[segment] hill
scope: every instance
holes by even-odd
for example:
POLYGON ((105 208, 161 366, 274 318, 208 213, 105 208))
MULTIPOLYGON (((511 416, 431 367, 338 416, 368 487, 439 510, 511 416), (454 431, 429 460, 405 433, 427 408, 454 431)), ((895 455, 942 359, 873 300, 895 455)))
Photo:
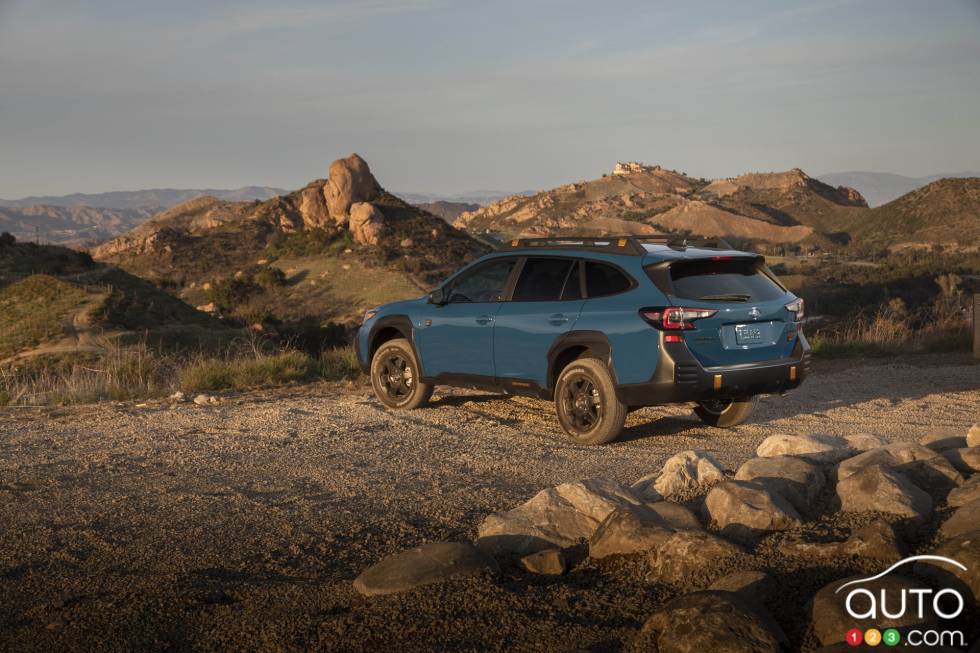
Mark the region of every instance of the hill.
POLYGON ((417 208, 384 190, 358 155, 333 162, 327 179, 317 179, 301 189, 264 201, 232 202, 210 197, 197 198, 167 210, 126 234, 92 249, 93 256, 151 281, 186 301, 244 322, 274 324, 356 322, 364 309, 392 299, 416 296, 464 262, 486 251, 485 246, 432 214, 417 208))
POLYGON ((19 208, 0 207, 0 232, 9 232, 21 241, 34 240, 42 242, 82 247, 114 237, 131 229, 151 217, 154 212, 146 209, 109 209, 84 206, 33 205, 19 208))
POLYGON ((149 283, 111 266, 95 262, 88 254, 61 247, 16 242, 7 235, 0 238, 0 314, 3 318, 0 334, 0 363, 43 355, 104 354, 109 343, 125 344, 140 341, 166 347, 178 346, 199 349, 237 334, 212 317, 161 291, 149 283))
POLYGON ((944 244, 976 247, 980 241, 980 177, 942 179, 928 184, 882 206, 874 208, 852 221, 847 228, 856 240, 869 244, 895 245, 906 244, 944 244))
POLYGON ((457 202, 439 200, 432 202, 414 204, 419 208, 441 218, 451 224, 455 221, 457 217, 463 213, 478 210, 481 206, 475 203, 457 202))
POLYGON ((885 204, 929 183, 944 178, 954 178, 975 177, 980 176, 977 172, 967 172, 933 175, 921 177, 910 177, 896 174, 861 171, 846 171, 848 172, 830 173, 818 176, 820 180, 833 186, 842 185, 855 188, 867 199, 869 206, 876 207, 885 204))
POLYGON ((181 189, 159 188, 130 191, 114 191, 89 194, 79 193, 57 196, 34 196, 13 200, 0 200, 0 207, 19 208, 41 205, 64 207, 83 207, 125 210, 148 210, 156 212, 201 196, 210 196, 230 201, 265 200, 288 191, 276 188, 257 186, 247 186, 235 189, 181 189))
POLYGON ((511 196, 483 208, 460 215, 455 224, 474 233, 495 232, 507 237, 562 234, 655 233, 663 231, 776 243, 798 243, 818 233, 832 233, 850 221, 852 215, 866 206, 860 194, 850 188, 834 188, 808 176, 798 169, 780 173, 755 173, 729 179, 710 181, 660 167, 631 162, 617 164, 612 173, 599 179, 568 184, 530 196, 511 196))

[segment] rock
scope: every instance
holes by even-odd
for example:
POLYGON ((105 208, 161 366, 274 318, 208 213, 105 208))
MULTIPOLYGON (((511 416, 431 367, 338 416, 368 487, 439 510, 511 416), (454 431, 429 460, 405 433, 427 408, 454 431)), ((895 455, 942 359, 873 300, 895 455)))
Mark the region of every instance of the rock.
POLYGON ((898 515, 904 517, 922 517, 932 510, 932 499, 928 494, 916 486, 904 475, 879 464, 866 467, 837 483, 837 494, 841 502, 842 510, 846 512, 874 511, 898 515))
POLYGON ((791 456, 774 456, 749 459, 739 468, 735 476, 736 480, 754 481, 763 485, 772 492, 783 495, 799 512, 807 512, 824 487, 826 480, 823 470, 817 465, 802 458, 791 456))
POLYGON ((719 591, 704 591, 688 594, 672 600, 646 622, 634 642, 634 650, 655 650, 661 653, 778 653, 784 650, 785 637, 773 632, 766 620, 736 594, 719 591))
POLYGON ((186 395, 181 391, 177 391, 169 396, 169 400, 174 403, 181 403, 186 401, 186 395))
POLYGON ((660 501, 664 498, 655 488, 655 483, 661 472, 655 472, 645 476, 633 483, 630 487, 631 491, 638 497, 649 502, 655 502, 660 501))
POLYGON ((854 531, 840 548, 842 554, 876 559, 889 562, 901 560, 903 554, 901 546, 893 528, 888 522, 878 519, 854 531))
POLYGON ((514 509, 490 515, 479 525, 477 545, 496 554, 509 553, 525 554, 547 548, 572 546, 582 539, 589 539, 604 519, 617 508, 624 506, 639 506, 643 503, 628 488, 614 481, 603 479, 594 479, 564 484, 541 491, 526 503, 514 509))
POLYGON ((971 478, 959 487, 952 490, 947 497, 947 501, 948 505, 956 507, 964 505, 980 499, 980 475, 971 478))
POLYGON ((733 573, 718 579, 709 586, 708 590, 724 591, 736 593, 756 604, 761 604, 767 587, 772 584, 773 580, 771 576, 765 572, 754 570, 745 570, 733 573))
POLYGON ((980 446, 974 446, 974 447, 951 449, 942 452, 943 457, 959 472, 966 474, 972 474, 980 471, 980 446))
POLYGON ((966 447, 966 437, 960 432, 953 429, 945 428, 940 428, 931 431, 918 440, 920 444, 936 452, 942 452, 951 449, 957 449, 966 447))
POLYGON ((724 470, 715 458, 708 452, 701 450, 689 450, 677 454, 666 461, 660 474, 654 482, 654 489, 663 496, 669 496, 693 489, 705 484, 726 480, 724 470))
POLYGON ((975 500, 957 508, 955 512, 944 522, 939 530, 939 535, 942 539, 947 540, 972 531, 980 529, 980 500, 975 500))
POLYGON ((914 461, 927 460, 937 457, 939 454, 917 443, 905 442, 899 442, 872 449, 842 461, 837 468, 837 476, 838 480, 844 479, 865 467, 878 464, 888 467, 897 467, 914 461))
POLYGON ((312 229, 323 228, 331 224, 331 216, 327 206, 323 185, 309 185, 300 192, 300 200, 299 211, 305 228, 312 229))
POLYGON ((938 455, 933 458, 926 460, 918 460, 896 467, 895 470, 900 472, 907 476, 916 486, 930 494, 936 502, 944 500, 950 491, 964 482, 963 477, 944 455, 938 455))
POLYGON ((370 171, 367 163, 356 154, 352 154, 345 158, 334 161, 330 166, 327 181, 323 188, 323 192, 329 214, 335 221, 339 225, 347 224, 353 204, 373 199, 376 193, 380 191, 380 186, 370 171))
POLYGON ((204 305, 196 306, 196 310, 207 313, 217 313, 218 309, 217 305, 213 301, 204 305))
POLYGON ((366 202, 358 202, 351 205, 350 209, 349 220, 351 234, 356 242, 369 245, 377 245, 384 225, 384 216, 375 206, 366 202))
POLYGON ((655 549, 651 550, 648 559, 653 575, 659 581, 676 584, 689 584, 692 577, 699 576, 717 565, 745 553, 740 547, 704 531, 677 531, 655 549))
POLYGON ((881 437, 872 434, 862 433, 845 435, 844 440, 851 448, 857 451, 863 451, 888 445, 888 441, 881 437))
POLYGON ((525 556, 521 558, 521 564, 525 570, 531 573, 543 575, 561 575, 565 573, 567 568, 567 564, 562 549, 552 548, 536 552, 525 556))
POLYGON ((777 434, 766 438, 758 447, 756 453, 757 457, 770 457, 788 455, 802 456, 820 462, 835 462, 851 456, 855 451, 843 439, 832 436, 820 434, 798 435, 777 434))
MULTIPOLYGON (((952 559, 964 566, 966 570, 938 561, 918 561, 913 569, 915 573, 932 579, 941 587, 948 587, 958 590, 963 596, 965 601, 976 606, 980 598, 980 529, 961 534, 943 543, 932 554, 952 559)), ((970 609, 969 604, 966 609, 970 609)))
POLYGON ((405 248, 409 248, 413 247, 414 243, 412 239, 410 238, 405 238, 400 241, 400 247, 405 248))
POLYGON ((452 577, 477 575, 486 572, 495 573, 497 569, 496 563, 471 544, 452 542, 434 542, 387 557, 364 571, 354 581, 354 588, 363 595, 370 596, 395 593, 424 585, 443 581, 452 577))
POLYGON ((659 501, 651 504, 647 504, 647 508, 654 512, 663 520, 666 525, 675 530, 702 530, 703 528, 698 518, 692 511, 677 503, 669 501, 659 501))
POLYGON ((795 508, 782 496, 772 492, 760 483, 735 480, 722 483, 714 487, 706 498, 705 506, 710 517, 726 535, 740 539, 755 538, 771 531, 791 529, 800 525, 802 520, 795 508))
POLYGON ((217 397, 211 396, 204 394, 199 394, 194 397, 193 402, 194 404, 202 406, 212 405, 216 405, 221 402, 217 397))
MULTIPOLYGON (((871 576, 855 576, 835 581, 825 586, 817 592, 812 601, 810 614, 814 632, 822 645, 828 645, 843 642, 846 634, 851 628, 857 628, 863 631, 873 627, 882 631, 892 627, 901 629, 906 626, 921 625, 935 622, 935 615, 928 614, 922 619, 918 619, 918 609, 907 609, 896 618, 890 618, 884 615, 880 609, 874 618, 857 619, 849 614, 845 607, 847 597, 853 590, 866 589, 880 599, 882 590, 895 601, 905 590, 925 588, 926 586, 910 578, 892 573, 879 579, 866 581, 839 589, 846 583, 871 576)), ((852 600, 852 608, 858 615, 870 610, 869 599, 859 592, 852 600)))
POLYGON ((980 423, 976 423, 972 425, 967 434, 967 447, 971 447, 980 446, 980 423))
POLYGON ((651 550, 663 543, 674 533, 674 529, 668 526, 660 516, 648 508, 639 506, 624 506, 613 511, 598 527, 589 542, 589 556, 593 558, 602 558, 611 555, 627 554, 651 550))

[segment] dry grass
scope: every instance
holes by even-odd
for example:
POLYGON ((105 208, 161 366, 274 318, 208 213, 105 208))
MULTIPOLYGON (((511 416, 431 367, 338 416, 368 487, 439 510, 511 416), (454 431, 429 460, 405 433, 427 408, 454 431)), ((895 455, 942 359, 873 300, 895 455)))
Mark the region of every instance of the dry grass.
POLYGON ((258 347, 236 347, 220 357, 202 355, 188 359, 150 349, 144 344, 125 346, 105 341, 106 354, 98 358, 78 356, 38 359, 16 367, 0 367, 0 405, 64 405, 111 400, 115 401, 164 397, 177 390, 188 392, 212 392, 250 389, 321 380, 357 380, 361 374, 352 347, 327 350, 317 359, 297 350, 267 352, 258 347))
POLYGON ((851 318, 841 320, 835 326, 819 328, 810 339, 815 354, 826 357, 887 355, 904 353, 954 351, 967 351, 970 347, 970 317, 960 309, 960 303, 954 293, 949 293, 937 298, 934 304, 913 312, 907 310, 903 301, 897 298, 879 308, 872 314, 859 314, 851 318))

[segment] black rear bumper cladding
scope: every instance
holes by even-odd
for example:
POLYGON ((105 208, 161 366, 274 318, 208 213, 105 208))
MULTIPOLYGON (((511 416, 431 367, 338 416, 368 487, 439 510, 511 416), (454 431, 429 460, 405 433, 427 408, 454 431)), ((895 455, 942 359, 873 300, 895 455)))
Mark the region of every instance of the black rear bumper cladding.
POLYGON ((661 337, 661 356, 656 370, 648 382, 616 386, 617 399, 629 406, 636 407, 673 403, 682 403, 705 399, 741 397, 767 393, 777 393, 792 389, 800 385, 810 371, 810 348, 801 332, 790 357, 763 362, 717 367, 703 367, 690 351, 685 343, 665 343, 661 337), (721 375, 720 386, 716 388, 716 375, 721 375))

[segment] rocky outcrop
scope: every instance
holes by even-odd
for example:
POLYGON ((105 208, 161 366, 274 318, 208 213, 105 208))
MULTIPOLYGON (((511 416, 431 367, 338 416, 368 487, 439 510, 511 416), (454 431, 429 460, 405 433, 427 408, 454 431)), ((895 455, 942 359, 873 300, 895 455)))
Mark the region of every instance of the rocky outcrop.
POLYGON ((355 242, 367 245, 378 245, 384 226, 384 216, 375 206, 366 202, 359 202, 350 206, 349 223, 350 232, 355 242))
POLYGON ((354 580, 354 588, 363 595, 370 596, 396 593, 455 577, 497 572, 497 564, 471 544, 454 542, 434 542, 387 557, 363 572, 354 580))
POLYGON ((300 200, 299 211, 305 228, 309 229, 324 228, 332 223, 324 195, 324 187, 315 184, 306 187, 300 193, 300 200))
POLYGON ((345 225, 348 221, 353 204, 371 200, 381 187, 371 172, 367 163, 358 154, 351 154, 346 157, 335 161, 330 165, 328 179, 323 188, 323 192, 329 214, 338 225, 345 225))

